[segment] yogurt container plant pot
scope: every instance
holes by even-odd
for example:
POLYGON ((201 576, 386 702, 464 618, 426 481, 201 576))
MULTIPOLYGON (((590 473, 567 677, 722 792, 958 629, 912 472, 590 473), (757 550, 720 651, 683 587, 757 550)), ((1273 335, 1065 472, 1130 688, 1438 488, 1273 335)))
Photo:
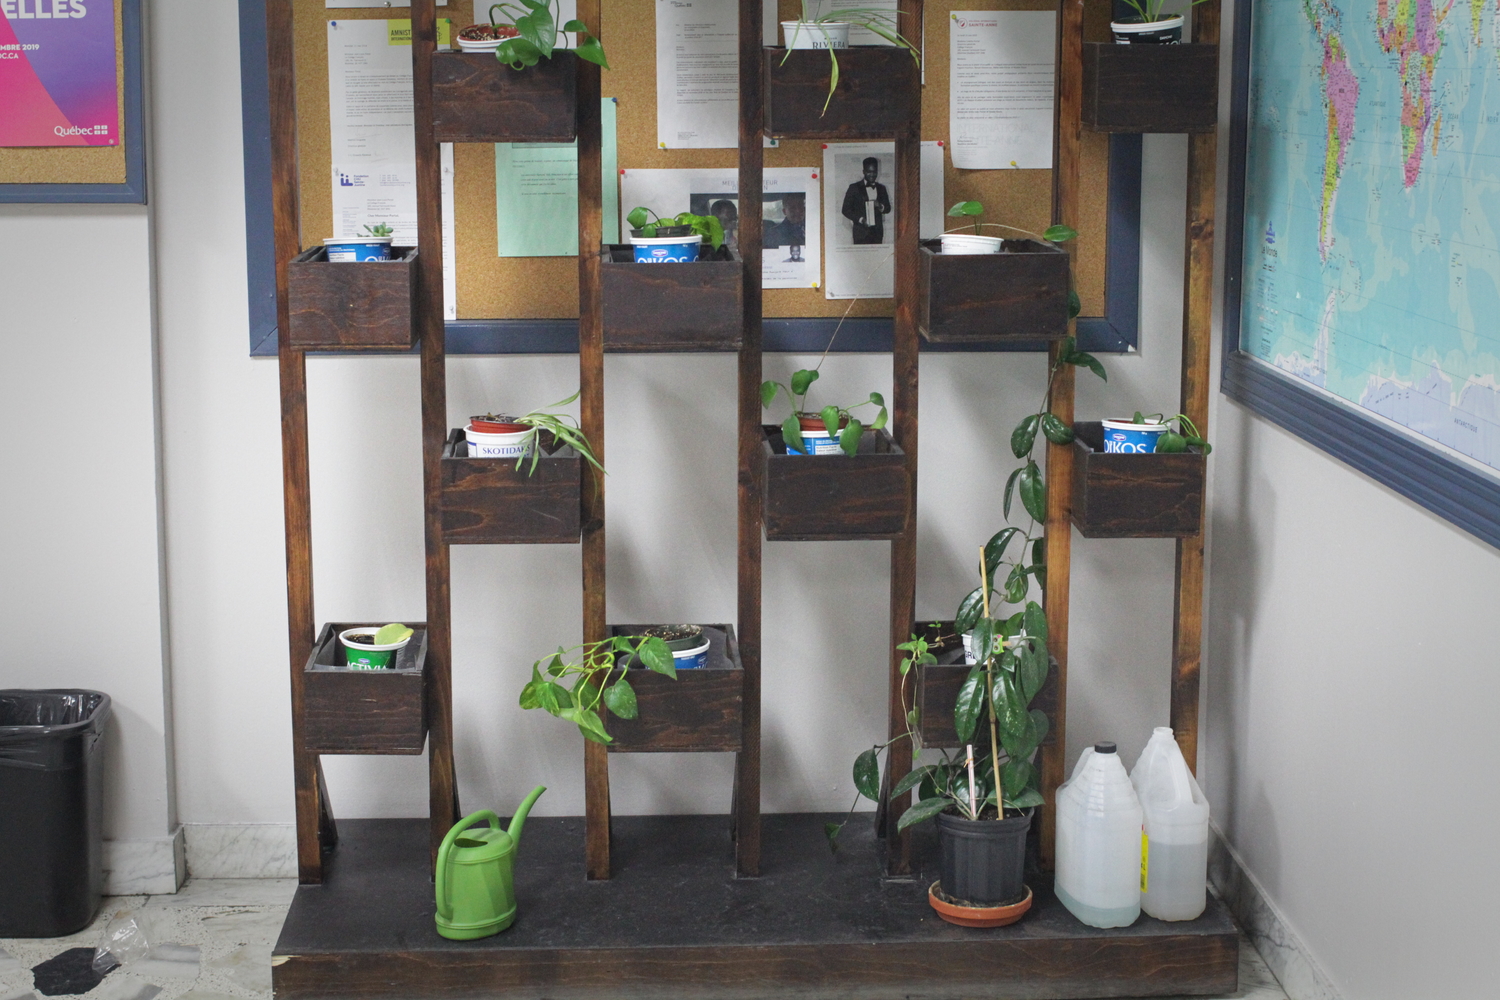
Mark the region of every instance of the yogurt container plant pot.
MULTIPOLYGON (((648 237, 637 235, 641 230, 634 230, 629 240, 634 250, 635 263, 652 264, 679 263, 690 263, 698 260, 702 250, 703 236, 689 232, 680 235, 662 236, 648 237)), ((671 227, 685 230, 689 227, 671 227)))
POLYGON ((1166 423, 1150 422, 1135 422, 1129 419, 1107 419, 1102 421, 1105 453, 1122 453, 1149 454, 1156 450, 1157 442, 1168 429, 1166 423))
POLYGON ((872 392, 867 400, 848 408, 829 404, 816 413, 807 409, 807 397, 812 385, 819 377, 819 370, 813 369, 794 372, 788 384, 771 381, 763 382, 761 388, 763 409, 767 408, 784 392, 792 405, 792 412, 781 424, 783 444, 788 455, 824 455, 842 453, 851 457, 857 454, 860 440, 866 429, 879 431, 887 425, 889 415, 881 394, 872 392), (868 428, 852 415, 851 411, 864 406, 874 406, 878 408, 875 420, 868 428), (840 429, 836 438, 830 431, 834 426, 840 429))
MULTIPOLYGON (((843 453, 839 438, 830 434, 821 414, 799 413, 797 417, 800 428, 803 448, 799 449, 786 442, 787 454, 809 456, 835 455, 843 453)), ((840 433, 847 428, 849 417, 845 414, 838 423, 840 433)))
POLYGON ((700 626, 684 624, 680 625, 661 625, 649 627, 643 630, 645 637, 661 639, 671 651, 676 669, 700 669, 706 666, 709 643, 700 626))
POLYGON ((946 255, 974 255, 997 254, 1001 252, 1003 242, 1002 238, 960 233, 950 233, 940 236, 941 252, 946 255))
POLYGON ((1147 20, 1141 17, 1134 17, 1111 22, 1111 29, 1116 44, 1181 44, 1185 17, 1179 14, 1147 20))
POLYGON ((781 21, 785 45, 789 50, 832 49, 845 49, 849 47, 849 37, 851 22, 843 21, 794 21, 781 21))
POLYGON ((356 627, 341 632, 338 637, 345 654, 346 665, 351 669, 369 670, 390 668, 399 650, 406 646, 414 634, 412 629, 399 623, 394 623, 379 627, 356 627))
POLYGON ((686 211, 669 219, 663 218, 647 206, 637 206, 627 214, 627 222, 631 227, 630 242, 634 249, 635 263, 692 263, 704 256, 705 243, 711 251, 718 251, 724 242, 724 233, 721 221, 713 215, 701 216, 686 211))
POLYGON ((491 421, 481 421, 488 428, 516 428, 509 430, 484 430, 472 423, 465 428, 465 437, 470 449, 470 458, 524 458, 536 444, 534 429, 524 424, 514 424, 491 421))
POLYGON ((391 245, 394 237, 390 226, 382 223, 372 227, 366 224, 364 235, 346 238, 330 238, 324 240, 328 262, 382 262, 391 260, 391 245))

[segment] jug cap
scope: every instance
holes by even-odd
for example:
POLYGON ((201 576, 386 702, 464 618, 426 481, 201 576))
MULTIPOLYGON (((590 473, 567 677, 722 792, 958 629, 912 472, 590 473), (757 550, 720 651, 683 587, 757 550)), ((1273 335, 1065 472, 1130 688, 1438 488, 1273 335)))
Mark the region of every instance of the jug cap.
POLYGON ((1101 741, 1094 744, 1094 751, 1098 754, 1117 754, 1117 747, 1115 743, 1111 741, 1101 741))

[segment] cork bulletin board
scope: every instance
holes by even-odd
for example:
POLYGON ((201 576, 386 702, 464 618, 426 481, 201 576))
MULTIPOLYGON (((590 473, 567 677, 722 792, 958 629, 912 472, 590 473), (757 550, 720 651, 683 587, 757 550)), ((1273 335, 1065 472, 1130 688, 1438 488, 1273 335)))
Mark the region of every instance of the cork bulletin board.
POLYGON ((0 148, 0 203, 144 203, 146 199, 143 130, 142 0, 114 0, 115 44, 119 132, 123 140, 116 146, 76 146, 0 148))
MULTIPOLYGON (((566 319, 578 316, 577 264, 568 257, 498 258, 497 253, 494 146, 486 144, 460 144, 455 147, 455 189, 458 307, 459 319, 566 319)), ((620 168, 735 168, 738 154, 735 149, 665 150, 657 148, 654 5, 647 0, 602 0, 602 36, 613 68, 603 74, 603 96, 618 98, 618 147, 620 168)), ((303 246, 314 245, 333 232, 326 34, 326 20, 401 16, 404 11, 378 7, 329 10, 322 0, 297 0, 297 67, 302 237, 303 246)), ((956 170, 945 153, 944 204, 970 199, 983 201, 989 219, 1038 232, 1050 223, 1051 172, 1043 170, 956 170)), ((1105 305, 1105 242, 1108 212, 1109 139, 1104 134, 1084 133, 1082 201, 1076 275, 1085 317, 1102 315, 1105 305)), ((948 14, 954 10, 1054 10, 1049 0, 926 0, 926 83, 923 93, 923 140, 946 140, 948 120, 948 14)), ((763 305, 767 317, 841 316, 850 303, 826 300, 821 289, 768 289, 763 305)), ((822 144, 812 141, 787 141, 765 153, 765 166, 822 168, 822 144)), ((474 0, 455 0, 437 11, 460 27, 473 21, 474 0)), ((851 316, 891 316, 892 299, 857 300, 851 316)), ((798 0, 780 0, 781 17, 792 17, 798 0)), ((1107 10, 1099 8, 1101 37, 1107 26, 1107 10)))

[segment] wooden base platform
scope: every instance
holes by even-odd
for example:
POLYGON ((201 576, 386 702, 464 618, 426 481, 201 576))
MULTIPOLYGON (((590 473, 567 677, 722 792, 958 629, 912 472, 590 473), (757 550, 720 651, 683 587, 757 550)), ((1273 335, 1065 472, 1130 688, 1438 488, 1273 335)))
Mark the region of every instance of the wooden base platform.
POLYGON ((884 880, 870 817, 859 815, 844 828, 840 853, 831 856, 821 826, 834 815, 791 814, 764 816, 762 877, 736 881, 727 816, 615 817, 612 880, 585 880, 582 818, 535 818, 526 823, 517 865, 518 920, 508 932, 476 942, 450 942, 435 934, 426 820, 341 820, 339 846, 325 861, 323 885, 299 887, 274 953, 273 978, 277 998, 518 998, 556 1000, 831 998, 882 1000, 889 998, 1085 998, 1225 994, 1237 989, 1238 940, 1235 928, 1216 900, 1196 922, 1168 924, 1144 916, 1131 928, 1103 931, 1083 926, 1054 898, 1049 877, 1032 876, 1035 904, 1020 924, 993 930, 966 930, 940 921, 925 899, 937 862, 935 841, 918 842, 928 875, 905 881, 884 880))

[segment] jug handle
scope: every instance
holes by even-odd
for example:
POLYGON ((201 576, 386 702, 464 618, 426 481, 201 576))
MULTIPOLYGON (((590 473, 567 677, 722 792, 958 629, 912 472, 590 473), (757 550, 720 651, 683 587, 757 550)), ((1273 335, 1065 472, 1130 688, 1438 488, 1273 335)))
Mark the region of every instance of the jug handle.
POLYGON ((481 810, 464 818, 447 833, 439 849, 435 867, 436 905, 437 913, 446 920, 451 920, 452 913, 446 897, 445 884, 445 874, 449 852, 457 838, 462 832, 482 821, 487 820, 493 829, 500 830, 500 819, 492 810, 481 810))

